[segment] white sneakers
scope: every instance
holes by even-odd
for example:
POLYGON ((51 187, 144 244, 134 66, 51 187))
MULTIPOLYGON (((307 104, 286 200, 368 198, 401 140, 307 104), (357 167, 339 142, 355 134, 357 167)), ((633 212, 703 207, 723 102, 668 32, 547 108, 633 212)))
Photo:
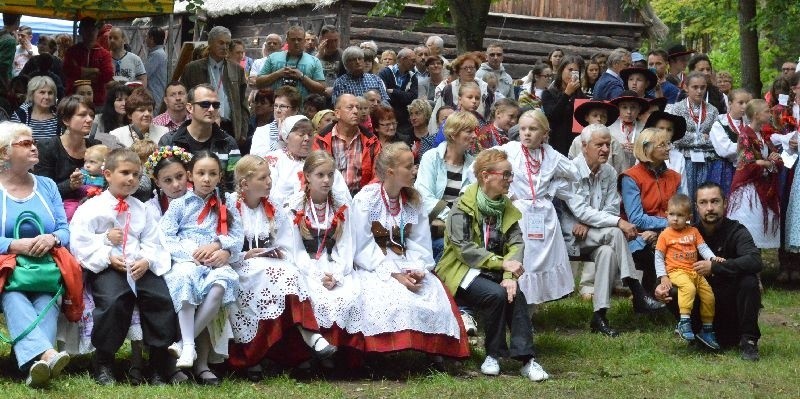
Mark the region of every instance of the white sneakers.
POLYGON ((46 386, 51 376, 51 372, 47 362, 41 360, 34 362, 29 371, 28 376, 26 380, 26 385, 32 388, 42 388, 46 386))
POLYGON ((466 331, 468 336, 477 336, 477 324, 474 318, 468 313, 461 311, 461 317, 466 331))
POLYGON ((499 375, 500 370, 500 366, 498 360, 490 356, 486 356, 485 360, 481 366, 481 372, 486 375, 495 376, 499 375))
POLYGON ((532 357, 527 364, 520 369, 522 376, 529 378, 531 381, 538 382, 546 380, 550 377, 539 364, 532 357))

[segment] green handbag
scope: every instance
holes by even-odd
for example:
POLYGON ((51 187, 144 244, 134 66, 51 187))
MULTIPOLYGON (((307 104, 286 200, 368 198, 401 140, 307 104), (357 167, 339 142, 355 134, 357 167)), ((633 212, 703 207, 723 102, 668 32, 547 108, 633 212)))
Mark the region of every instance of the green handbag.
MULTIPOLYGON (((49 293, 54 294, 59 291, 61 284, 61 273, 51 254, 48 253, 40 257, 35 257, 24 255, 16 255, 16 266, 6 285, 5 290, 12 291, 49 293)), ((24 211, 18 215, 15 225, 14 232, 14 239, 20 239, 19 234, 20 226, 25 222, 33 223, 39 230, 41 234, 45 234, 41 220, 38 215, 30 211, 24 211)))

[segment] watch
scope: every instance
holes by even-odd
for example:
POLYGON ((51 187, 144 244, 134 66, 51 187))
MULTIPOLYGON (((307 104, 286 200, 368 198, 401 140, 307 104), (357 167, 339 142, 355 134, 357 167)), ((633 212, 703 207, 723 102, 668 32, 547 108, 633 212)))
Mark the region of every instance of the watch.
POLYGON ((58 236, 53 233, 51 233, 55 240, 55 247, 61 247, 62 245, 61 241, 58 237, 58 236))

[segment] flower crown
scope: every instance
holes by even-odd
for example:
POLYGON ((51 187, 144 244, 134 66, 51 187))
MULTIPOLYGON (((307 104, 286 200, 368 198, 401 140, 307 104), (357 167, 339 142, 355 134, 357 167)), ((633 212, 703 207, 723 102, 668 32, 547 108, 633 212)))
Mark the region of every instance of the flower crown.
POLYGON ((155 179, 154 172, 155 166, 163 159, 171 157, 175 157, 185 164, 191 161, 192 155, 183 148, 176 146, 162 146, 150 155, 144 165, 146 172, 151 178, 155 179))

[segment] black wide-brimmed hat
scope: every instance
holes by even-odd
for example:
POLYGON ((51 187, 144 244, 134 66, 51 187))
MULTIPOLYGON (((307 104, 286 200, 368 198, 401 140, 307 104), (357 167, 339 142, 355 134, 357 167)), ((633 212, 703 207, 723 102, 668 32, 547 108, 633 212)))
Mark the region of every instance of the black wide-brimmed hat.
POLYGON ((627 88, 627 82, 629 77, 634 74, 638 73, 644 75, 648 82, 647 91, 654 89, 658 82, 658 78, 655 73, 647 68, 636 67, 632 67, 623 69, 619 74, 622 80, 625 87, 627 88))
POLYGON ((692 54, 696 51, 687 48, 682 44, 678 44, 671 47, 667 50, 668 55, 668 59, 671 59, 692 54))
POLYGON ((655 126, 659 120, 667 120, 673 123, 673 131, 672 142, 679 140, 685 136, 687 125, 686 119, 680 116, 661 111, 653 111, 648 118, 645 124, 645 128, 655 127, 655 126))
POLYGON ((604 101, 587 101, 577 106, 574 112, 574 117, 579 124, 585 128, 588 124, 586 118, 591 110, 600 108, 606 111, 607 115, 607 120, 605 125, 609 126, 617 120, 619 116, 619 109, 614 105, 604 101))
POLYGON ((629 90, 625 90, 617 97, 609 101, 618 108, 620 103, 628 101, 635 102, 639 104, 640 110, 644 111, 649 105, 649 101, 643 97, 639 97, 634 91, 629 90))

